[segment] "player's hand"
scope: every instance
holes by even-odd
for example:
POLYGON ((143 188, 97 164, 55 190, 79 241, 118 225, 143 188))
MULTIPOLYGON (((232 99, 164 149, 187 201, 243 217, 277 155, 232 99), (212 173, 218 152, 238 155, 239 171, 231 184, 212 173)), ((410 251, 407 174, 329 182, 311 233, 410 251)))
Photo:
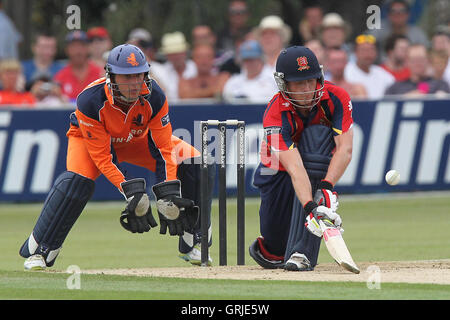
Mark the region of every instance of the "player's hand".
POLYGON ((336 227, 341 228, 342 223, 342 219, 337 213, 332 211, 331 209, 324 206, 318 206, 315 202, 311 201, 304 206, 306 213, 306 220, 305 225, 309 232, 319 237, 322 237, 322 232, 318 222, 320 220, 327 220, 333 223, 336 227))
POLYGON ((333 192, 333 185, 329 182, 325 180, 322 180, 319 185, 314 197, 314 201, 317 205, 322 206, 320 205, 330 208, 333 212, 337 212, 339 204, 338 200, 338 196, 337 192, 333 192))
POLYGON ((178 180, 163 182, 153 186, 153 191, 157 200, 157 207, 160 220, 160 234, 166 234, 168 227, 170 235, 177 235, 182 236, 185 231, 189 231, 194 227, 197 222, 199 214, 199 209, 192 200, 181 197, 181 182, 178 180))
POLYGON ((151 209, 150 202, 145 189, 145 179, 141 178, 133 179, 121 183, 122 190, 127 200, 127 205, 120 218, 121 225, 127 230, 133 233, 139 233, 148 232, 152 227, 156 227, 157 224, 152 214, 151 209))

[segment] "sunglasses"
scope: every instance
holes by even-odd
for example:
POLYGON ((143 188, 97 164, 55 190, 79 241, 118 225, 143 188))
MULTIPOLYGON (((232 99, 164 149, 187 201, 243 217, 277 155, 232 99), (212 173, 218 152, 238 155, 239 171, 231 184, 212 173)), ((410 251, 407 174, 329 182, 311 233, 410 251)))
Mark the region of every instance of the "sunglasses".
POLYGON ((355 42, 357 44, 361 44, 365 43, 374 44, 376 43, 376 38, 372 35, 360 35, 356 37, 355 42))
POLYGON ((247 10, 245 9, 230 9, 229 12, 230 15, 243 15, 247 14, 247 10))
POLYGON ((389 10, 389 14, 404 14, 408 13, 408 10, 406 9, 402 9, 398 8, 400 9, 393 9, 389 10))

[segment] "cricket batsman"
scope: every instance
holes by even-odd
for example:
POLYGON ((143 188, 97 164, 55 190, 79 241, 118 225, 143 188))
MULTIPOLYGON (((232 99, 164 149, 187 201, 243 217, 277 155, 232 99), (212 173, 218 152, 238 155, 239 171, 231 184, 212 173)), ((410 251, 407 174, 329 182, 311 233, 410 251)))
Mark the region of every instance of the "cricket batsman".
POLYGON ((277 61, 274 75, 279 91, 268 104, 263 117, 263 125, 266 137, 262 143, 260 163, 254 177, 254 185, 259 188, 261 199, 259 215, 261 236, 256 239, 249 249, 250 254, 258 264, 265 268, 282 268, 292 271, 300 271, 313 270, 317 262, 322 234, 318 222, 321 219, 332 222, 336 227, 340 227, 342 223, 341 217, 337 214, 338 198, 333 188, 345 171, 351 159, 353 135, 352 105, 348 93, 343 89, 324 79, 322 67, 314 54, 308 47, 294 46, 281 51, 277 61))
MULTIPOLYGON (((46 199, 36 224, 31 234, 20 249, 20 255, 26 259, 24 266, 26 270, 40 270, 53 266, 65 239, 94 192, 95 181, 102 173, 126 199, 126 206, 118 219, 125 229, 133 233, 144 233, 158 225, 153 215, 146 185, 145 178, 130 178, 121 170, 120 163, 125 162, 146 168, 155 174, 156 182, 152 187, 158 213, 161 234, 166 234, 168 228, 170 236, 179 236, 179 249, 181 258, 193 264, 201 264, 201 255, 199 244, 201 240, 199 214, 199 190, 200 154, 194 147, 172 135, 168 103, 164 93, 158 85, 149 75, 150 66, 139 48, 130 44, 123 44, 112 49, 107 60, 105 77, 98 79, 85 88, 78 96, 76 111, 70 115, 70 127, 68 131, 67 170, 58 176, 46 199)), ((208 208, 201 208, 210 211, 210 203, 208 208)))

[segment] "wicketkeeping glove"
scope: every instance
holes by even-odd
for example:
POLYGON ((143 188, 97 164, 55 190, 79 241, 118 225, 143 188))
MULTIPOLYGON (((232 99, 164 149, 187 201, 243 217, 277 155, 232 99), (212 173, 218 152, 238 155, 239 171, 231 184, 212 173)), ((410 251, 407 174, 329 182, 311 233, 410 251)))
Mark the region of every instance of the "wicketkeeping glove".
POLYGON ((322 180, 319 184, 319 185, 314 197, 314 201, 317 205, 322 206, 320 205, 330 208, 335 213, 338 209, 339 204, 338 200, 338 196, 337 192, 333 192, 333 185, 329 182, 325 180, 322 180))
POLYGON ((120 217, 120 223, 125 229, 133 233, 139 233, 148 232, 152 227, 156 227, 157 224, 152 214, 150 202, 145 190, 146 186, 145 179, 141 178, 132 179, 122 183, 121 184, 122 189, 127 200, 127 205, 120 217))
POLYGON ((181 182, 177 180, 164 182, 154 185, 152 189, 157 201, 156 204, 160 221, 160 234, 166 234, 168 227, 170 235, 177 235, 182 236, 185 231, 191 231, 196 224, 199 216, 199 210, 198 206, 195 206, 192 200, 181 197, 181 182))
POLYGON ((322 232, 318 222, 320 220, 327 220, 331 222, 340 229, 342 224, 342 220, 340 216, 335 212, 328 208, 322 205, 318 206, 314 201, 309 201, 304 207, 306 214, 306 220, 305 225, 308 231, 317 236, 320 237, 322 236, 322 232))

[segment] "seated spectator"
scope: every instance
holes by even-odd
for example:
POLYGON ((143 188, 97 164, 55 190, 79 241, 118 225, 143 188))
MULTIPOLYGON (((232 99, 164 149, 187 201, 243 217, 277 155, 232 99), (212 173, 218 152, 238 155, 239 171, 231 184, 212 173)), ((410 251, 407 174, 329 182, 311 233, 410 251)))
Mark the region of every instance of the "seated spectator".
POLYGON ((2 88, 0 91, 0 105, 14 105, 31 106, 35 103, 35 99, 33 95, 29 92, 23 92, 18 89, 18 83, 22 70, 20 62, 16 60, 12 59, 5 59, 0 62, 0 80, 2 84, 2 88))
POLYGON ((349 54, 351 51, 351 49, 347 43, 348 36, 350 35, 350 27, 343 19, 339 14, 335 13, 328 13, 323 18, 320 30, 320 38, 326 51, 327 50, 332 48, 337 49, 341 48, 346 50, 349 54))
POLYGON ((178 32, 164 34, 162 38, 161 52, 165 55, 167 61, 160 65, 152 65, 151 68, 164 89, 169 103, 177 102, 179 98, 179 94, 178 90, 179 86, 179 81, 181 78, 188 79, 197 76, 197 68, 194 62, 190 59, 188 59, 188 50, 189 46, 182 32, 176 31, 178 32))
POLYGON ((274 73, 277 59, 281 50, 287 46, 292 36, 292 32, 289 26, 286 25, 281 18, 277 16, 271 15, 272 16, 267 16, 262 19, 258 27, 256 28, 255 33, 256 38, 261 45, 264 53, 265 61, 273 70, 274 73))
POLYGON ((88 39, 86 33, 80 30, 70 32, 66 37, 66 46, 65 51, 68 58, 68 64, 54 76, 54 81, 58 83, 61 87, 64 95, 69 98, 70 102, 74 103, 78 95, 86 86, 100 77, 104 76, 105 71, 89 60, 89 56, 88 39))
POLYGON ((41 33, 36 35, 33 43, 31 47, 31 50, 33 54, 33 59, 22 61, 22 66, 27 88, 29 88, 35 77, 46 73, 51 78, 60 70, 64 67, 64 63, 54 60, 57 52, 57 42, 56 37, 48 34, 41 33))
POLYGON ((192 42, 193 47, 197 47, 195 46, 202 44, 206 44, 212 46, 216 51, 217 38, 210 26, 206 25, 196 25, 192 30, 191 32, 192 42))
POLYGON ((432 79, 428 74, 429 67, 429 59, 427 53, 427 49, 425 46, 418 44, 409 46, 407 54, 407 63, 411 74, 409 79, 405 81, 396 82, 386 90, 386 95, 395 95, 400 94, 406 97, 419 97, 428 94, 450 93, 449 85, 445 81, 432 79))
MULTIPOLYGON (((444 75, 447 68, 448 68, 449 58, 447 51, 441 50, 431 50, 430 53, 430 63, 432 71, 431 73, 434 80, 444 80, 445 82, 444 75)), ((446 80, 447 84, 449 83, 446 80)))
POLYGON ((34 81, 31 85, 31 92, 36 100, 35 107, 41 109, 57 108, 61 108, 68 105, 68 99, 62 95, 61 87, 57 84, 53 82, 51 78, 47 74, 43 74, 36 77, 34 81))
POLYGON ((192 51, 192 59, 196 65, 198 74, 194 78, 186 79, 180 78, 179 85, 179 95, 180 99, 214 98, 220 98, 222 93, 223 87, 225 83, 229 78, 229 74, 224 72, 220 73, 214 67, 214 48, 209 44, 203 44, 199 43, 192 51))
POLYGON ((109 52, 112 48, 113 44, 109 34, 106 28, 102 27, 93 27, 87 31, 87 36, 89 40, 89 49, 90 57, 91 61, 99 67, 99 68, 104 69, 106 62, 105 57, 105 53, 109 52))
POLYGON ((220 72, 226 72, 232 75, 241 73, 241 67, 239 63, 239 53, 238 55, 240 45, 250 37, 248 33, 247 35, 237 39, 234 41, 235 49, 226 51, 217 59, 217 64, 219 67, 220 72))
POLYGON ((19 59, 18 45, 22 40, 22 35, 18 32, 16 27, 13 22, 8 16, 3 9, 3 5, 2 0, 0 0, 0 60, 5 59, 19 59))
POLYGON ((325 49, 322 43, 319 39, 312 39, 305 42, 304 46, 310 49, 316 56, 318 60, 319 64, 324 65, 326 61, 326 54, 325 49))
POLYGON ((347 53, 344 49, 340 48, 341 49, 329 49, 327 52, 327 67, 329 72, 329 76, 328 80, 332 82, 338 86, 343 88, 347 91, 351 98, 367 98, 367 93, 363 85, 356 83, 352 83, 348 81, 344 78, 344 73, 345 67, 348 62, 348 57, 347 53))
POLYGON ((375 36, 363 34, 355 38, 355 62, 349 62, 346 66, 344 72, 345 81, 356 83, 363 85, 368 95, 368 99, 379 99, 383 97, 386 89, 395 82, 395 77, 379 66, 374 64, 377 58, 377 49, 375 36))
POLYGON ((245 0, 232 0, 229 2, 228 9, 227 22, 225 27, 220 31, 218 33, 217 39, 217 43, 218 49, 224 52, 227 51, 235 51, 235 44, 237 40, 242 38, 251 31, 250 27, 248 26, 249 14, 247 3, 245 0))
POLYGON ((410 8, 408 2, 404 0, 391 0, 388 5, 388 12, 387 21, 383 20, 379 29, 368 30, 367 33, 376 36, 378 47, 381 53, 380 61, 384 60, 384 54, 382 50, 388 37, 392 35, 405 35, 410 41, 410 43, 419 43, 428 47, 429 43, 428 39, 423 30, 416 26, 407 24, 410 16, 410 8))
POLYGON ((272 70, 265 64, 263 51, 257 40, 248 40, 241 45, 239 49, 239 53, 242 69, 241 73, 232 76, 225 84, 223 91, 223 98, 227 101, 231 102, 254 103, 267 103, 278 90, 274 79, 272 70))
POLYGON ((409 69, 406 65, 406 58, 407 50, 410 44, 410 43, 407 37, 402 35, 393 35, 386 40, 385 48, 386 56, 384 63, 380 65, 384 69, 390 73, 395 77, 396 81, 402 81, 406 80, 410 77, 410 73, 409 69))
POLYGON ((446 52, 449 57, 443 76, 443 80, 445 80, 450 86, 450 26, 442 26, 437 26, 437 29, 433 35, 431 41, 431 47, 433 51, 442 51, 446 52))
POLYGON ((303 43, 312 39, 316 39, 320 37, 320 28, 322 23, 323 17, 323 9, 318 5, 313 4, 304 8, 303 11, 304 14, 302 18, 299 23, 299 28, 298 32, 303 43))

